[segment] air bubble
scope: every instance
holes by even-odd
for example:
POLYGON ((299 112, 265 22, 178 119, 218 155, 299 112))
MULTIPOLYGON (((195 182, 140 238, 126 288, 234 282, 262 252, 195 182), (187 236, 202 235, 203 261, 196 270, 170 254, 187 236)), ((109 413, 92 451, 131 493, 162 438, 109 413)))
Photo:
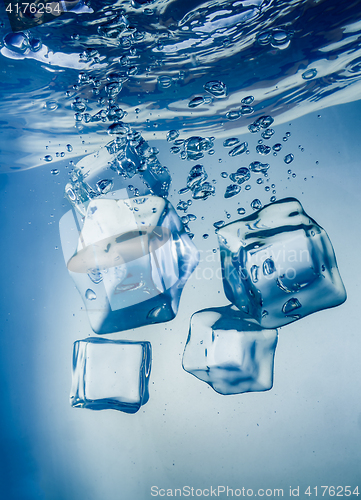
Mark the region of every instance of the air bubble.
POLYGON ((255 123, 248 125, 248 129, 251 133, 255 133, 259 132, 260 128, 261 127, 257 124, 253 124, 255 123))
POLYGON ((314 68, 313 68, 306 71, 302 74, 302 78, 305 80, 308 80, 314 78, 317 74, 317 70, 314 68))
POLYGON ((24 54, 30 47, 29 41, 25 34, 21 32, 17 32, 19 33, 11 33, 7 34, 4 38, 4 43, 7 48, 15 52, 22 54, 24 54))
POLYGON ((258 199, 254 199, 251 203, 251 208, 254 210, 258 210, 262 208, 262 204, 260 200, 258 199))
POLYGON ((91 289, 87 289, 85 293, 85 298, 90 301, 95 300, 97 297, 95 292, 91 289))
POLYGON ((208 92, 215 97, 220 98, 226 97, 227 91, 226 86, 223 82, 219 81, 209 81, 204 85, 204 89, 208 92))
POLYGON ((241 115, 240 111, 230 111, 226 113, 226 118, 230 120, 234 120, 238 119, 241 115))
POLYGON ((258 126, 264 129, 267 129, 274 121, 274 120, 271 116, 267 115, 268 116, 262 116, 257 119, 254 123, 254 125, 258 126))
POLYGON ((254 111, 253 107, 249 106, 241 106, 240 111, 241 115, 246 116, 254 113, 254 111))
POLYGON ((204 104, 204 98, 200 96, 194 98, 188 103, 188 107, 190 108, 194 108, 199 106, 203 104, 204 104))
POLYGON ((82 112, 86 109, 86 105, 85 104, 81 98, 77 98, 73 101, 72 106, 73 110, 78 112, 82 112))
POLYGON ((226 148, 232 147, 233 146, 239 143, 239 139, 237 138, 228 138, 223 142, 223 146, 226 148))
POLYGON ((284 314, 288 314, 301 307, 301 303, 299 302, 297 298, 291 298, 283 305, 282 310, 284 314))
POLYGON ((57 109, 58 108, 58 104, 54 101, 48 101, 46 104, 46 109, 50 111, 53 111, 57 109))
POLYGON ((259 154, 264 155, 268 155, 271 151, 271 147, 264 145, 258 145, 256 148, 256 150, 259 154))
POLYGON ((158 85, 161 89, 165 89, 170 87, 172 85, 172 81, 171 77, 165 75, 158 77, 158 85))
POLYGON ((253 265, 250 270, 251 278, 254 284, 258 282, 258 273, 259 267, 257 265, 253 265))
POLYGON ((275 264, 273 260, 270 258, 269 258, 265 260, 263 264, 263 274, 265 275, 269 275, 273 274, 276 270, 275 264))
POLYGON ((230 174, 229 179, 230 177, 231 181, 236 182, 239 184, 241 184, 245 182, 250 179, 251 174, 249 169, 246 167, 241 167, 234 173, 230 174))
POLYGON ((284 158, 284 162, 287 164, 290 164, 294 159, 294 155, 290 153, 291 154, 287 154, 284 158))
POLYGON ((275 133, 274 129, 269 128, 265 130, 261 135, 263 139, 267 140, 271 138, 274 134, 275 133))
POLYGON ((245 153, 248 147, 248 143, 246 142, 244 142, 238 145, 228 152, 228 155, 232 157, 245 153))
POLYGON ((230 198, 238 194, 241 190, 241 186, 237 184, 234 184, 227 186, 226 191, 224 195, 224 198, 230 198))
POLYGON ((175 141, 179 136, 179 131, 177 130, 171 130, 167 133, 166 138, 168 142, 170 142, 175 141))
POLYGON ((266 173, 270 166, 268 163, 262 163, 258 161, 253 161, 249 166, 250 170, 256 173, 266 173))
POLYGON ((241 100, 241 104, 248 105, 252 104, 254 100, 254 97, 251 95, 246 97, 241 100))

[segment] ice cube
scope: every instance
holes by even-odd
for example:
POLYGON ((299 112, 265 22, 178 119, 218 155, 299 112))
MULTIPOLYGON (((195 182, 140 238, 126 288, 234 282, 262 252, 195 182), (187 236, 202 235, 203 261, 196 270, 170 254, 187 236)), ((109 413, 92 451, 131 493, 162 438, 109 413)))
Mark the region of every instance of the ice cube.
POLYGON ((218 308, 212 308, 199 311, 192 316, 189 334, 183 357, 183 369, 212 386, 215 391, 224 395, 271 390, 273 383, 273 375, 274 355, 277 342, 277 330, 264 330, 258 326, 242 319, 242 314, 233 306, 218 308))
POLYGON ((73 350, 72 385, 70 397, 71 406, 91 409, 95 410, 110 409, 118 410, 129 413, 134 413, 149 400, 148 386, 151 368, 151 346, 149 342, 116 341, 94 338, 76 341, 73 350))
POLYGON ((61 241, 65 260, 69 271, 85 303, 92 329, 99 334, 104 334, 171 320, 176 316, 183 287, 198 263, 199 257, 197 249, 185 232, 183 225, 171 204, 165 199, 149 195, 148 196, 120 199, 110 199, 100 198, 89 201, 84 221, 77 212, 71 211, 64 215, 60 222, 61 241))
POLYGON ((293 198, 286 198, 266 206, 249 216, 229 224, 220 229, 218 233, 220 248, 224 289, 227 298, 245 314, 245 318, 257 323, 264 328, 277 328, 320 310, 336 306, 344 302, 346 298, 346 292, 338 270, 332 245, 325 231, 305 213, 299 201, 293 198))

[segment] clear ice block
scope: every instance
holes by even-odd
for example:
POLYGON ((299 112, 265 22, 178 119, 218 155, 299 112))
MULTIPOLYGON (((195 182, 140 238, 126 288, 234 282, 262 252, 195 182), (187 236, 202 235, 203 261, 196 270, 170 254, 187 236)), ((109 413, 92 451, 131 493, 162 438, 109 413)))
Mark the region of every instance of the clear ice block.
POLYGON ((171 320, 177 313, 180 298, 184 285, 198 263, 199 257, 197 249, 185 232, 182 223, 171 204, 165 199, 149 195, 147 196, 122 199, 99 198, 89 201, 85 219, 76 211, 71 211, 64 215, 60 222, 61 241, 65 260, 69 271, 85 303, 92 329, 99 334, 104 334, 171 320))
POLYGON ((183 368, 194 376, 207 383, 217 392, 224 395, 271 390, 273 383, 273 377, 274 355, 277 343, 277 330, 264 330, 258 326, 242 319, 241 313, 233 306, 205 309, 192 315, 189 334, 183 356, 183 368))
POLYGON ((227 298, 243 312, 245 319, 256 322, 264 328, 275 328, 280 327, 317 311, 339 305, 346 300, 346 292, 338 270, 332 245, 325 231, 305 213, 299 201, 293 198, 286 198, 266 206, 249 216, 222 227, 218 233, 221 257, 224 290, 227 298))
POLYGON ((134 413, 149 400, 148 386, 151 368, 151 344, 146 342, 116 341, 94 338, 76 341, 73 348, 72 389, 71 387, 70 402, 72 407, 88 408, 93 410, 112 409, 130 413, 134 413))

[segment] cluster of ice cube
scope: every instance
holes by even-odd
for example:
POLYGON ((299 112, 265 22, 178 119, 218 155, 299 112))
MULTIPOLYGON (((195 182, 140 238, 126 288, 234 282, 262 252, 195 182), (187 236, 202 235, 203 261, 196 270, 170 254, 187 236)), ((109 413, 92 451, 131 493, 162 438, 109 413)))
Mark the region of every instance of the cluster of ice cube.
POLYGON ((273 375, 273 361, 277 340, 277 328, 320 310, 336 306, 345 301, 346 293, 338 270, 332 245, 325 231, 305 213, 300 203, 295 198, 287 198, 266 206, 249 216, 226 225, 218 230, 224 291, 233 306, 200 311, 193 315, 188 339, 183 356, 183 369, 209 384, 220 394, 229 394, 267 390, 272 387, 273 375))
MULTIPOLYGON (((65 192, 73 208, 63 216, 60 222, 60 233, 64 257, 69 272, 84 302, 93 332, 100 334, 107 334, 171 320, 176 316, 182 291, 189 277, 198 263, 198 251, 185 230, 181 220, 172 206, 164 197, 168 191, 170 180, 167 170, 159 164, 154 148, 150 148, 141 136, 128 136, 126 141, 119 137, 107 145, 106 149, 83 159, 71 173, 65 192), (113 174, 106 179, 103 172, 105 161, 109 168, 127 180, 139 173, 145 187, 145 193, 134 192, 132 197, 113 174)), ((92 338, 75 342, 73 358, 73 382, 71 394, 71 406, 95 409, 112 408, 131 413, 136 412, 148 399, 148 383, 151 365, 151 347, 149 342, 113 341, 92 338)))
MULTIPOLYGON (((84 301, 92 329, 99 334, 107 334, 171 320, 176 316, 183 287, 199 262, 198 252, 176 212, 165 196, 169 187, 168 171, 157 162, 155 149, 149 147, 140 135, 128 134, 127 139, 117 138, 102 152, 87 158, 73 171, 65 193, 74 208, 61 218, 60 229, 63 252, 68 269, 84 301), (99 166, 107 160, 111 170, 128 180, 138 174, 142 179, 147 192, 134 192, 132 197, 114 178, 106 179, 100 176, 99 166)), ((319 310, 341 304, 347 296, 338 271, 332 246, 325 231, 303 211, 301 204, 296 199, 287 198, 266 206, 249 216, 218 228, 224 291, 232 306, 201 310, 192 316, 189 334, 183 357, 183 366, 185 370, 213 387, 219 394, 230 394, 269 390, 273 384, 273 370, 278 328, 319 310)), ((149 342, 90 338, 74 342, 71 406, 98 409, 112 408, 134 414, 148 399, 148 383, 151 365, 151 347, 149 342)), ((187 187, 193 191, 204 185, 207 175, 201 165, 195 165, 188 176, 187 187)))

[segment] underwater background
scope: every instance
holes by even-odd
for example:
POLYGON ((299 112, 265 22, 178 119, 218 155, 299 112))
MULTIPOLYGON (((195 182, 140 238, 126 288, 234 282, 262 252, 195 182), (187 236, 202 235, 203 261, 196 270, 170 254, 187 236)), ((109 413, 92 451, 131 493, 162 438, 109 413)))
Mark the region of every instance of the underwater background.
POLYGON ((14 36, 4 8, 1 4, 0 95, 0 128, 1 253, 2 261, 0 367, 2 393, 0 490, 8 500, 151 499, 151 486, 173 489, 187 486, 203 489, 223 485, 231 488, 266 489, 283 488, 286 497, 290 488, 300 488, 299 498, 309 498, 305 489, 322 494, 321 485, 360 488, 361 388, 359 313, 360 281, 359 251, 360 242, 361 2, 305 1, 185 2, 160 0, 143 4, 96 2, 14 36), (153 355, 148 402, 135 414, 70 408, 69 400, 73 342, 94 336, 84 305, 67 271, 60 244, 59 219, 71 208, 63 193, 70 171, 78 160, 102 149, 114 136, 113 124, 121 121, 142 134, 172 177, 168 198, 174 207, 192 197, 189 192, 180 193, 195 162, 203 164, 215 193, 206 199, 193 199, 189 210, 197 217, 188 224, 202 261, 185 286, 175 320, 104 336, 113 339, 151 341, 153 355), (213 223, 233 221, 252 213, 254 199, 268 205, 272 198, 296 197, 310 216, 327 231, 335 251, 338 267, 348 295, 346 302, 337 308, 323 310, 279 329, 272 390, 264 392, 222 396, 181 368, 191 314, 202 309, 228 305, 220 275, 218 243, 213 223), (268 162, 267 178, 252 176, 248 186, 229 198, 225 196, 230 174, 256 160, 268 162), (173 142, 191 138, 214 138, 196 161, 173 142), (247 128, 261 116, 273 117, 271 137, 265 138, 247 128), (231 137, 247 143, 245 150, 231 157, 223 142, 231 137), (258 150, 257 146, 281 144, 281 150, 258 150), (171 129, 180 133, 172 142, 165 138, 171 129))

